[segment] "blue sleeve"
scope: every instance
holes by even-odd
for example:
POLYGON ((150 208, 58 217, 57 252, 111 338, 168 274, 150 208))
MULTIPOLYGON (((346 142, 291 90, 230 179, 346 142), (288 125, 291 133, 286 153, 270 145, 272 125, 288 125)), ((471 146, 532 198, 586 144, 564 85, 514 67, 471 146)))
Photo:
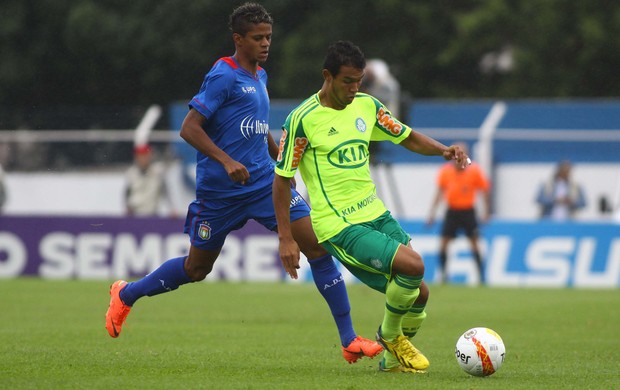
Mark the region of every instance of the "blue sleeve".
POLYGON ((577 194, 578 194, 574 208, 575 207, 576 209, 580 209, 585 207, 587 202, 586 203, 586 198, 583 190, 581 186, 577 186, 577 194))
POLYGON ((236 78, 233 69, 224 63, 218 62, 206 76, 199 91, 189 103, 189 107, 195 109, 207 118, 211 118, 213 115, 227 99, 233 87, 236 78))
POLYGON ((547 207, 551 206, 553 203, 553 199, 548 196, 546 189, 546 185, 544 183, 540 185, 536 200, 540 205, 547 207))

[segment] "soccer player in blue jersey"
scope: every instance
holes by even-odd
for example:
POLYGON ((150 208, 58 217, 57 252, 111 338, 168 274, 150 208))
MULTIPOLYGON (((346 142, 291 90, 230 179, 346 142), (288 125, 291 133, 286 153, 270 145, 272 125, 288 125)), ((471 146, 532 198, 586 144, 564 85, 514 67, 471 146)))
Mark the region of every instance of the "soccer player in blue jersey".
MULTIPOLYGON (((119 337, 122 326, 134 303, 141 297, 156 295, 177 289, 181 285, 202 280, 210 273, 229 233, 242 227, 251 218, 273 231, 278 231, 272 200, 272 184, 274 177, 274 161, 278 152, 278 147, 270 134, 268 125, 269 101, 267 90, 267 73, 258 64, 267 61, 272 35, 272 18, 260 4, 247 3, 233 10, 229 22, 235 46, 235 55, 218 60, 207 74, 199 91, 189 104, 189 109, 181 128, 180 136, 197 150, 196 200, 189 205, 185 226, 191 244, 188 256, 168 260, 153 272, 136 282, 115 281, 110 288, 111 301, 106 316, 106 328, 111 337, 119 337)), ((352 325, 349 302, 344 281, 331 256, 318 242, 311 225, 308 205, 294 189, 290 207, 290 224, 295 240, 309 261, 315 284, 329 305, 340 335, 343 356, 350 364, 365 356, 374 357, 382 351, 381 346, 373 341, 357 336, 352 325)), ((296 267, 287 270, 291 277, 297 278, 296 267)))

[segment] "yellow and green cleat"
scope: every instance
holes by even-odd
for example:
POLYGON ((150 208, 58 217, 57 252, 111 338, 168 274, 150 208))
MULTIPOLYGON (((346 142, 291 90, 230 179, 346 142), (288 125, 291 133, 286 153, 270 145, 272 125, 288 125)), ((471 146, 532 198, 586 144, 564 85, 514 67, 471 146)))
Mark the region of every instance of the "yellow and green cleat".
MULTIPOLYGON (((428 360, 420 351, 416 349, 406 336, 402 335, 397 336, 394 340, 389 341, 384 338, 381 332, 381 327, 379 327, 376 336, 377 342, 396 359, 404 369, 412 369, 420 371, 426 370, 430 364, 428 360)), ((385 368, 391 369, 392 367, 389 366, 385 368)))

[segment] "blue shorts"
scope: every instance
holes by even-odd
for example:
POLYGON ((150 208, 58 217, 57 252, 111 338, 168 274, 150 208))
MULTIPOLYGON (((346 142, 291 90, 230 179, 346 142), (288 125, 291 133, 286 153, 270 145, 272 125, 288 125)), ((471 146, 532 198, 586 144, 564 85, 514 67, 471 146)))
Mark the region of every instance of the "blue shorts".
MULTIPOLYGON (((184 230, 189 236, 192 245, 201 249, 210 250, 217 250, 221 249, 228 234, 232 231, 242 228, 252 218, 271 231, 277 231, 277 225, 273 203, 271 185, 263 190, 242 196, 227 199, 195 200, 189 205, 184 230)), ((292 222, 310 214, 310 209, 307 203, 297 191, 292 188, 290 212, 292 222)))

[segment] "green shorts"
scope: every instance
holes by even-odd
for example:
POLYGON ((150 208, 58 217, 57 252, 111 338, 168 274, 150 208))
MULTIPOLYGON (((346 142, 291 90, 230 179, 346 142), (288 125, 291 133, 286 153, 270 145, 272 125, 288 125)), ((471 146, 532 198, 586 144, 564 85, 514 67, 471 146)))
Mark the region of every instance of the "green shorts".
POLYGON ((368 222, 349 226, 333 237, 322 243, 326 250, 335 257, 354 275, 364 283, 375 290, 385 293, 387 285, 392 273, 392 264, 397 251, 400 245, 407 245, 411 239, 409 235, 391 215, 389 210, 375 220, 368 222))

